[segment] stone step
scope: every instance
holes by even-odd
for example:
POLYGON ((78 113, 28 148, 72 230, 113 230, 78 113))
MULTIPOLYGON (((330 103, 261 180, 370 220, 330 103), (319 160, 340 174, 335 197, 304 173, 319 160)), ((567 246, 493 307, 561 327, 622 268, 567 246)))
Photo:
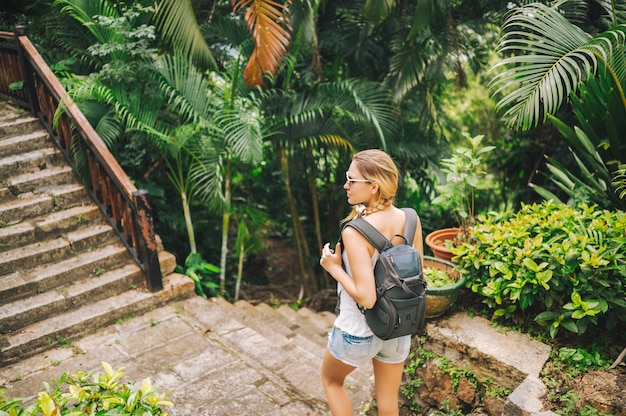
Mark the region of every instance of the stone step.
POLYGON ((6 181, 6 186, 14 195, 18 195, 62 184, 69 184, 78 180, 71 166, 64 165, 62 166, 48 166, 42 169, 37 169, 28 173, 22 174, 16 177, 13 177, 6 181))
POLYGON ((21 198, 14 198, 9 202, 5 202, 0 205, 0 225, 5 226, 19 223, 27 218, 39 215, 42 213, 54 210, 54 201, 52 197, 46 194, 31 194, 21 198))
POLYGON ((8 250, 0 253, 0 276, 19 270, 29 269, 34 265, 40 265, 63 260, 72 257, 85 250, 119 241, 119 238, 110 225, 106 224, 99 224, 92 227, 71 231, 60 237, 8 250))
POLYGON ((282 305, 276 310, 279 316, 284 322, 295 330, 304 333, 311 333, 317 335, 314 339, 320 345, 326 346, 328 335, 334 322, 335 315, 328 312, 317 314, 310 309, 305 307, 295 311, 287 305, 282 305))
POLYGON ((55 236, 61 233, 75 229, 79 226, 98 221, 103 221, 102 214, 98 206, 92 203, 92 204, 74 206, 70 208, 36 217, 9 227, 0 228, 0 241, 3 247, 9 247, 13 248, 34 243, 40 241, 48 236, 55 236))
POLYGON ((239 301, 234 304, 235 308, 233 313, 239 321, 246 325, 284 349, 291 349, 296 346, 303 351, 302 356, 302 361, 318 367, 324 350, 321 346, 305 336, 300 335, 280 321, 277 317, 277 313, 271 307, 267 308, 258 308, 245 301, 239 301))
POLYGON ((53 264, 40 265, 34 268, 26 270, 17 270, 7 275, 0 277, 0 304, 12 302, 62 287, 76 280, 78 276, 89 276, 101 273, 102 270, 107 270, 128 262, 132 257, 125 246, 119 242, 117 243, 86 251, 66 260, 60 261, 53 264))
MULTIPOLYGON (((63 166, 65 159, 62 153, 56 148, 51 145, 41 149, 23 153, 7 156, 0 159, 0 181, 21 183, 25 180, 18 177, 13 181, 8 180, 18 175, 31 174, 49 169, 53 166, 63 166)), ((8 188, 12 190, 11 186, 8 188)))
MULTIPOLYGON (((257 314, 261 314, 268 317, 274 326, 287 327, 291 338, 305 338, 307 342, 302 344, 306 349, 319 355, 319 350, 323 351, 326 347, 328 334, 332 325, 328 329, 323 337, 319 337, 319 332, 317 326, 314 331, 306 331, 303 326, 294 324, 288 320, 285 320, 282 314, 277 310, 265 303, 261 303, 253 307, 256 311, 257 314)), ((290 309, 288 306, 284 306, 290 309)))
MULTIPOLYGON (((279 378, 288 390, 299 391, 306 395, 306 400, 321 406, 325 403, 325 396, 319 375, 319 366, 321 362, 321 354, 314 363, 308 359, 302 359, 309 355, 296 344, 278 340, 278 336, 274 333, 268 338, 240 321, 244 309, 235 306, 220 298, 213 298, 201 305, 201 309, 193 309, 187 310, 195 314, 201 311, 197 319, 206 324, 205 332, 215 332, 228 347, 242 357, 242 361, 255 363, 259 370, 279 378)), ((258 320, 264 319, 260 316, 258 320)))
POLYGON ((65 286, 59 286, 55 289, 9 303, 5 303, 0 310, 0 333, 5 334, 18 330, 26 326, 45 320, 63 313, 97 301, 118 295, 132 287, 140 285, 144 279, 141 270, 128 254, 125 258, 128 263, 116 268, 112 265, 107 268, 101 268, 94 270, 84 278, 70 283, 65 286))
POLYGON ((0 141, 0 157, 4 157, 21 153, 34 151, 35 150, 44 148, 51 145, 50 144, 48 133, 44 130, 39 130, 30 132, 15 136, 10 136, 0 141))
POLYGON ((0 118, 0 138, 9 136, 25 134, 26 133, 37 129, 41 129, 41 124, 39 119, 30 115, 22 114, 23 115, 18 114, 10 115, 6 113, 1 120, 0 118))
POLYGON ((164 277, 164 289, 156 293, 150 293, 143 286, 96 302, 87 303, 79 308, 28 326, 19 331, 5 335, 0 346, 0 367, 19 361, 60 344, 68 343, 72 340, 92 332, 98 328, 103 328, 118 321, 142 314, 156 307, 161 306, 168 302, 193 296, 194 286, 192 280, 185 276, 174 273, 164 277))
MULTIPOLYGON (((265 303, 253 306, 246 302, 240 301, 234 304, 236 310, 245 312, 247 317, 240 318, 240 314, 235 311, 228 311, 236 318, 271 342, 275 342, 283 350, 295 350, 299 360, 300 370, 294 370, 299 375, 294 375, 291 383, 299 389, 306 391, 308 387, 306 379, 311 380, 319 377, 322 359, 326 348, 328 336, 334 321, 334 314, 317 313, 307 308, 300 308, 297 312, 285 304, 275 310, 265 303), (287 340, 281 342, 282 336, 287 340)), ((352 400, 354 409, 361 409, 370 402, 373 392, 373 368, 370 364, 357 369, 346 378, 345 384, 352 400)), ((326 400, 322 390, 321 400, 326 400)), ((216 302, 226 302, 221 299, 216 302)))
POLYGON ((35 193, 29 192, 16 197, 11 193, 4 199, 0 197, 0 226, 5 226, 19 223, 29 218, 37 217, 56 210, 66 209, 78 205, 91 203, 89 195, 85 188, 81 185, 77 183, 57 185, 44 189, 42 189, 35 193))
POLYGON ((0 125, 7 122, 14 120, 18 118, 26 116, 25 110, 20 109, 4 101, 0 101, 0 125))
POLYGON ((446 318, 427 323, 426 328, 428 337, 423 347, 436 354, 447 358, 461 368, 467 368, 468 364, 462 360, 464 354, 473 358, 469 368, 481 377, 492 379, 495 385, 508 387, 514 389, 529 376, 538 378, 543 367, 550 355, 550 347, 523 334, 516 331, 503 331, 484 318, 475 316, 473 317, 461 312, 446 315, 446 318))
POLYGON ((4 365, 52 348, 60 340, 76 338, 85 332, 91 332, 134 314, 139 314, 174 299, 194 295, 194 285, 190 278, 173 273, 176 267, 176 256, 164 251, 157 235, 160 268, 165 277, 163 290, 153 294, 146 289, 145 278, 136 262, 63 155, 37 120, 12 106, 0 104, 0 335, 0 368, 4 365))

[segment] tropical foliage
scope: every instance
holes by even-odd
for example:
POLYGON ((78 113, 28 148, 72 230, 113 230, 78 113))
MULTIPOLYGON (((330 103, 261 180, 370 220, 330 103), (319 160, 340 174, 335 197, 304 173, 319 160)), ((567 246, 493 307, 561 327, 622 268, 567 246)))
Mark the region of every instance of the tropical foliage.
POLYGON ((149 378, 144 379, 139 387, 133 382, 121 382, 124 375, 123 368, 115 370, 107 363, 103 362, 104 373, 79 371, 63 374, 59 379, 49 382, 44 382, 45 390, 40 391, 32 404, 27 399, 8 399, 3 396, 4 391, 0 391, 0 415, 33 415, 50 416, 64 414, 68 415, 107 414, 146 415, 156 416, 168 414, 166 408, 173 405, 170 401, 166 400, 166 394, 156 392, 149 378))
MULTIPOLYGON (((493 49, 499 13, 507 8, 507 1, 443 2, 428 0, 398 4, 377 1, 285 2, 268 1, 210 2, 202 0, 163 1, 56 0, 45 24, 56 29, 45 40, 49 56, 66 65, 62 77, 68 90, 137 184, 150 190, 153 200, 157 230, 168 250, 174 251, 183 267, 196 277, 198 289, 212 294, 215 274, 195 265, 219 264, 219 292, 226 296, 243 277, 241 262, 255 251, 246 247, 247 231, 266 232, 293 240, 299 262, 293 280, 307 296, 331 285, 318 266, 317 255, 324 241, 337 239, 338 224, 347 211, 341 179, 353 152, 368 147, 384 147, 394 156, 405 179, 398 204, 410 204, 427 213, 434 188, 432 171, 449 142, 459 141, 464 127, 455 128, 442 110, 445 91, 468 87, 468 77, 478 81, 493 49), (246 224, 248 209, 264 211, 271 220, 259 228, 246 224)), ((434 220, 423 214, 425 226, 446 220, 446 212, 437 212, 434 220)), ((497 140, 489 134, 499 130, 490 125, 485 141, 497 140)))
POLYGON ((493 318, 510 318, 521 313, 526 319, 536 321, 545 326, 551 336, 555 336, 561 328, 580 335, 586 332, 611 331, 624 324, 626 305, 626 277, 625 254, 626 212, 601 210, 594 206, 581 205, 575 208, 550 202, 523 206, 519 212, 486 215, 474 228, 470 242, 453 249, 460 267, 465 271, 470 289, 483 296, 485 302, 493 312, 493 318))
MULTIPOLYGON (((611 2, 600 3, 606 29, 592 36, 570 21, 578 22, 587 16, 587 8, 571 9, 566 1, 557 8, 551 8, 539 3, 525 5, 511 12, 503 26, 503 34, 498 51, 509 56, 498 65, 505 68, 493 78, 492 85, 495 97, 500 97, 496 108, 502 112, 509 126, 520 129, 529 129, 549 119, 573 147, 572 158, 567 161, 548 157, 548 168, 559 192, 573 204, 584 202, 596 204, 604 208, 626 209, 626 202, 615 192, 621 181, 615 179, 620 165, 626 159, 626 145, 621 137, 626 121, 626 97, 623 90, 626 85, 626 56, 624 52, 626 29, 624 22, 624 11, 611 2), (573 124, 562 110, 569 101, 575 116, 573 124)), ((537 185, 536 190, 545 198, 557 200, 561 198, 543 187, 537 185)))

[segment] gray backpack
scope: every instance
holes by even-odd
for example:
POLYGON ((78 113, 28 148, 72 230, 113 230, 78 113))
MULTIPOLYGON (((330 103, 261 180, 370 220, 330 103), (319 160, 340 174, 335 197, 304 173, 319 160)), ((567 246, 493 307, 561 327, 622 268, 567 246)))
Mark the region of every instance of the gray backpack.
POLYGON ((402 208, 406 216, 406 222, 403 235, 396 235, 405 241, 400 244, 394 245, 372 225, 362 218, 356 218, 345 225, 355 228, 375 247, 380 254, 374 268, 374 275, 376 284, 377 300, 372 310, 359 307, 364 314, 369 327, 376 336, 384 340, 414 334, 424 326, 426 302, 426 282, 423 275, 421 258, 418 251, 413 246, 414 235, 417 223, 417 213, 411 208, 402 208))

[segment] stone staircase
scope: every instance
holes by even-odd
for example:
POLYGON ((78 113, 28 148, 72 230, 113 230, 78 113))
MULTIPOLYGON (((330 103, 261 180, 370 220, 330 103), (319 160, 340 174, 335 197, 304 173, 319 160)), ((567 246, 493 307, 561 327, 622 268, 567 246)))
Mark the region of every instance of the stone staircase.
MULTIPOLYGON (((253 305, 243 300, 232 304, 221 298, 204 299, 198 296, 192 296, 160 307, 130 319, 118 322, 90 335, 73 340, 71 345, 60 346, 0 369, 0 389, 7 389, 6 398, 34 398, 42 388, 42 383, 57 380, 66 372, 89 371, 103 372, 102 361, 108 362, 113 368, 124 368, 124 381, 140 382, 147 376, 159 392, 166 392, 173 406, 165 409, 173 416, 239 415, 326 416, 329 412, 320 377, 320 368, 329 332, 335 315, 327 312, 316 313, 306 307, 296 311, 285 305, 275 309, 266 304, 253 305)), ((353 372, 346 380, 346 386, 353 402, 354 414, 375 416, 376 412, 371 410, 373 389, 372 368, 368 365, 353 372)))
POLYGON ((159 258, 164 279, 164 290, 153 294, 147 290, 142 272, 118 236, 89 195, 62 154, 52 141, 37 119, 6 103, 0 103, 0 335, 0 367, 90 332, 123 318, 144 312, 173 298, 193 294, 193 284, 188 278, 172 273, 176 264, 174 256, 160 249, 159 258))

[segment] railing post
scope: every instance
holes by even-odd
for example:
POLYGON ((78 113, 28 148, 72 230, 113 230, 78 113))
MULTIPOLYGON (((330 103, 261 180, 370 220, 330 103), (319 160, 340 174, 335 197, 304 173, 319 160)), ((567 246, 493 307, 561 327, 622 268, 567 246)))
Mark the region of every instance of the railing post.
POLYGON ((135 248, 137 251, 137 256, 142 259, 142 262, 145 268, 146 282, 149 290, 153 292, 159 291, 163 289, 163 285, 162 278, 158 256, 158 249, 154 232, 153 219, 150 205, 147 199, 149 193, 144 190, 138 190, 133 192, 133 196, 137 212, 138 228, 143 234, 139 241, 139 246, 135 248))
POLYGON ((28 59, 27 60, 23 49, 20 44, 19 37, 28 35, 28 28, 25 26, 16 26, 14 29, 14 35, 16 40, 18 55, 22 65, 23 76, 26 89, 27 89, 32 114, 39 117, 40 108, 35 87, 35 83, 31 66, 28 59))

